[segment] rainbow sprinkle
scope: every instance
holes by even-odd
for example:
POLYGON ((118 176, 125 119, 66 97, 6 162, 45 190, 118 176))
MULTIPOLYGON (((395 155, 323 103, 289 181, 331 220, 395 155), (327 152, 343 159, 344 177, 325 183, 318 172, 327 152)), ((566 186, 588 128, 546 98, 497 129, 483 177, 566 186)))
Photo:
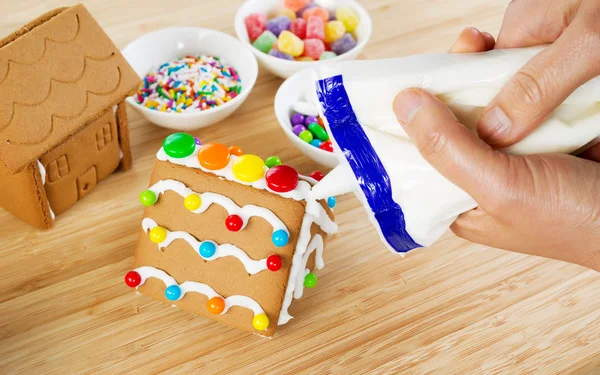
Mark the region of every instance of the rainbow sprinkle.
POLYGON ((189 56, 165 63, 145 76, 135 97, 137 103, 150 109, 165 112, 197 112, 220 106, 238 96, 242 89, 241 80, 236 70, 222 58, 204 55, 199 56, 189 56))

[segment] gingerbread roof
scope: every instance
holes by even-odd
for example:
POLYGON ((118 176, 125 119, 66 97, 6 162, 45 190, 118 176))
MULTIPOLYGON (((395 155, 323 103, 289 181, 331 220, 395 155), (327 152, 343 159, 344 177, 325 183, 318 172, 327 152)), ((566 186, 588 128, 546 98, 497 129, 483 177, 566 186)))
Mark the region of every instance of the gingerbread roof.
POLYGON ((13 172, 18 171, 57 145, 63 142, 71 135, 102 114, 105 110, 121 101, 136 90, 140 79, 110 39, 82 4, 67 8, 57 9, 42 16, 0 41, 0 160, 13 172))

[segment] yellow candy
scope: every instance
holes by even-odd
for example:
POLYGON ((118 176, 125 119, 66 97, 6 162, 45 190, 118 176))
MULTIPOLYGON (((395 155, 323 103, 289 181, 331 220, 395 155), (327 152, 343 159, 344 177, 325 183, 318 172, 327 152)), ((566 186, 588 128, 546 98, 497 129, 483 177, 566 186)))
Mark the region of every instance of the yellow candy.
POLYGON ((343 36, 346 32, 346 28, 343 22, 339 20, 331 21, 326 23, 325 28, 325 43, 331 43, 337 40, 343 36))
POLYGON ((282 10, 279 15, 284 15, 291 19, 292 21, 296 19, 297 17, 296 13, 293 10, 286 8, 282 10))
POLYGON ((240 180, 244 182, 253 182, 260 179, 264 176, 264 171, 265 165, 263 160, 257 156, 250 154, 246 154, 239 157, 233 162, 232 167, 232 171, 235 177, 240 180))
POLYGON ((150 238, 152 242, 157 243, 157 244, 162 242, 166 239, 167 233, 166 229, 162 227, 158 226, 152 228, 149 233, 149 238, 150 238))
POLYGON ((311 57, 307 56, 303 56, 299 57, 296 57, 295 60, 298 61, 313 61, 315 60, 311 57))
POLYGON ((351 9, 343 7, 339 7, 336 12, 336 18, 342 22, 343 22, 347 32, 353 32, 357 27, 359 23, 359 20, 356 14, 351 9))
POLYGON ((254 315, 253 321, 253 325, 256 330, 260 331, 265 330, 268 328, 269 324, 269 319, 266 314, 262 313, 255 316, 254 315))
POLYGON ((193 211, 194 211, 200 208, 202 201, 201 197, 197 194, 189 194, 184 200, 184 205, 188 210, 193 211))
POLYGON ((294 34, 287 30, 283 30, 279 36, 278 41, 278 47, 280 51, 288 54, 295 57, 302 55, 304 48, 304 42, 294 34))

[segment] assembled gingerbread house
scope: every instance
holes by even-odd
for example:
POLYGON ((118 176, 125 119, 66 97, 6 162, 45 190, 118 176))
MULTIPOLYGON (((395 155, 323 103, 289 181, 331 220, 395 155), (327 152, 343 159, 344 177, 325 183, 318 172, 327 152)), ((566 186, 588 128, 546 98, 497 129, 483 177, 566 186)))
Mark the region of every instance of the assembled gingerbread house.
POLYGON ((140 80, 116 47, 83 5, 58 9, 43 15, 0 41, 0 206, 9 211, 22 220, 41 228, 52 227, 55 215, 60 214, 90 192, 98 182, 110 175, 120 166, 125 170, 131 167, 128 127, 124 99, 136 90, 140 80))
POLYGON ((323 267, 322 253, 326 237, 337 230, 331 210, 336 200, 318 201, 311 198, 311 186, 317 181, 300 175, 292 167, 281 165, 277 158, 271 157, 265 162, 255 155, 243 154, 239 148, 212 143, 201 146, 199 140, 187 134, 177 133, 167 137, 157 155, 149 188, 140 195, 141 202, 146 206, 136 250, 134 269, 125 276, 125 282, 142 293, 199 315, 264 336, 272 336, 277 326, 291 320, 288 309, 293 299, 301 297, 304 287, 314 287, 317 278, 312 271, 323 267))

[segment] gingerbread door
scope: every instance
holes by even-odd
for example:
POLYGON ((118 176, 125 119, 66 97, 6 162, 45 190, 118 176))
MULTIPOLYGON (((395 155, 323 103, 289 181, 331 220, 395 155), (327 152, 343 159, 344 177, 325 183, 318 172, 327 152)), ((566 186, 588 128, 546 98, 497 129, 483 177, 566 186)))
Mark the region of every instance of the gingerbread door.
POLYGON ((98 182, 106 178, 118 167, 120 160, 120 153, 115 115, 113 109, 111 108, 101 116, 89 124, 62 144, 51 150, 40 158, 40 162, 46 169, 47 180, 45 186, 50 206, 55 214, 59 214, 86 196, 94 189, 98 182))

